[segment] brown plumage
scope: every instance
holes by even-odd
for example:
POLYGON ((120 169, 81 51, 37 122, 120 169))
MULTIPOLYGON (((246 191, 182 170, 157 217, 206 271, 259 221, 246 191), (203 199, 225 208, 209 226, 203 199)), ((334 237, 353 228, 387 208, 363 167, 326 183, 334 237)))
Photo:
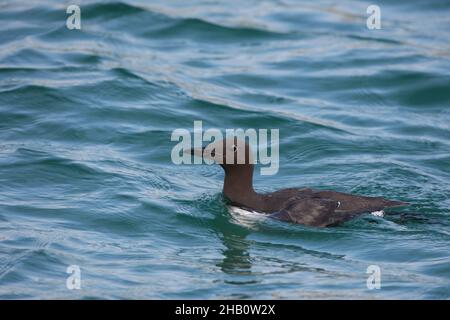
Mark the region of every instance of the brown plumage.
POLYGON ((233 205, 270 215, 271 218, 310 226, 325 227, 332 226, 351 219, 363 213, 382 210, 388 207, 394 207, 408 205, 404 202, 388 200, 380 197, 369 197, 349 194, 333 191, 293 188, 284 189, 265 194, 257 193, 253 187, 253 164, 252 155, 249 145, 235 139, 221 141, 211 144, 206 149, 192 149, 191 154, 198 156, 202 156, 206 159, 211 159, 221 165, 225 172, 223 192, 225 196, 233 205), (240 161, 238 161, 239 152, 242 152, 243 147, 245 151, 240 161))

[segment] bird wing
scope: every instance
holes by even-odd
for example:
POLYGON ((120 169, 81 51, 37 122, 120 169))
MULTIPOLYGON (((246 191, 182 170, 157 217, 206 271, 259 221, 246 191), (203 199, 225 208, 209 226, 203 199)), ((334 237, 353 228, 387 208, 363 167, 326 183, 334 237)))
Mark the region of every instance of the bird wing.
POLYGON ((340 205, 339 201, 328 199, 312 197, 307 197, 305 198, 295 198, 288 201, 283 209, 270 215, 272 218, 284 221, 288 221, 304 225, 322 227, 331 226, 348 220, 356 216, 357 214, 350 212, 343 212, 337 209, 340 205))
POLYGON ((314 196, 320 198, 324 198, 340 202, 339 203, 339 208, 337 211, 341 212, 354 213, 358 213, 371 212, 381 210, 388 207, 395 207, 407 205, 409 204, 401 201, 396 201, 390 200, 380 197, 371 197, 349 194, 333 191, 317 191, 314 196))

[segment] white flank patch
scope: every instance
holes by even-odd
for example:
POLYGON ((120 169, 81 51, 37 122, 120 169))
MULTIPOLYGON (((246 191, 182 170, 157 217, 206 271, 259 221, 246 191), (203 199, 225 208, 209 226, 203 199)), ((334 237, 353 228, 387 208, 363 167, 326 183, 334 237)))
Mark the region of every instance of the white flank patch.
MULTIPOLYGON (((247 210, 242 208, 229 205, 227 207, 229 212, 235 220, 241 224, 251 228, 256 226, 258 222, 268 218, 269 215, 264 214, 256 211, 251 210, 247 210)), ((380 217, 384 217, 385 213, 383 210, 381 210, 372 212, 370 213, 374 216, 380 217)))
POLYGON ((384 217, 385 214, 383 210, 379 210, 381 211, 377 211, 371 212, 372 215, 380 217, 384 217))
POLYGON ((227 206, 229 212, 235 220, 241 224, 246 226, 249 227, 253 227, 260 221, 267 218, 268 216, 262 213, 257 212, 252 210, 248 210, 241 208, 233 206, 227 206))

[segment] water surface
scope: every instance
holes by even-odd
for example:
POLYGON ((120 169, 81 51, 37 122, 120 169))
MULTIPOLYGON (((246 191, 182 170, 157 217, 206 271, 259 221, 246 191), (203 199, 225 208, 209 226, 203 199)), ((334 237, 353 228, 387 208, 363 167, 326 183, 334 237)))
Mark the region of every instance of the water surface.
POLYGON ((261 298, 304 299, 403 298, 450 299, 450 5, 444 1, 412 1, 397 3, 377 1, 381 8, 382 30, 367 30, 366 23, 368 1, 220 1, 199 0, 193 1, 136 1, 106 2, 80 1, 82 30, 66 29, 66 3, 58 1, 1 1, 0 13, 0 299, 154 298, 163 299, 261 298), (255 177, 256 189, 263 191, 306 186, 409 201, 411 207, 389 211, 385 218, 366 215, 335 228, 319 229, 269 220, 244 222, 229 215, 221 194, 223 171, 215 166, 175 166, 170 160, 172 129, 193 127, 193 120, 202 120, 205 128, 280 128, 280 170, 276 176, 255 177), (81 290, 66 289, 66 267, 77 264, 81 269, 81 290), (367 266, 380 265, 382 289, 367 290, 367 266))

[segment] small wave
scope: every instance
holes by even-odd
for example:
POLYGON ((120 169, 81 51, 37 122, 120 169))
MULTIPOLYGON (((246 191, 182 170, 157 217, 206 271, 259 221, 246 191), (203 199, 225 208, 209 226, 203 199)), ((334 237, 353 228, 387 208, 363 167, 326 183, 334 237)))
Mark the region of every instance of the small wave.
POLYGON ((104 19, 108 19, 123 18, 128 16, 146 12, 149 12, 142 7, 123 2, 111 2, 107 3, 94 3, 83 6, 83 18, 90 19, 99 18, 104 19))
POLYGON ((221 43, 228 42, 251 41, 255 41, 259 39, 274 39, 281 40, 288 36, 287 34, 279 33, 272 31, 265 30, 247 27, 231 26, 227 26, 211 22, 198 18, 184 18, 175 20, 175 22, 168 26, 163 27, 145 34, 146 36, 150 36, 157 39, 162 38, 186 38, 198 41, 220 42, 221 43))

